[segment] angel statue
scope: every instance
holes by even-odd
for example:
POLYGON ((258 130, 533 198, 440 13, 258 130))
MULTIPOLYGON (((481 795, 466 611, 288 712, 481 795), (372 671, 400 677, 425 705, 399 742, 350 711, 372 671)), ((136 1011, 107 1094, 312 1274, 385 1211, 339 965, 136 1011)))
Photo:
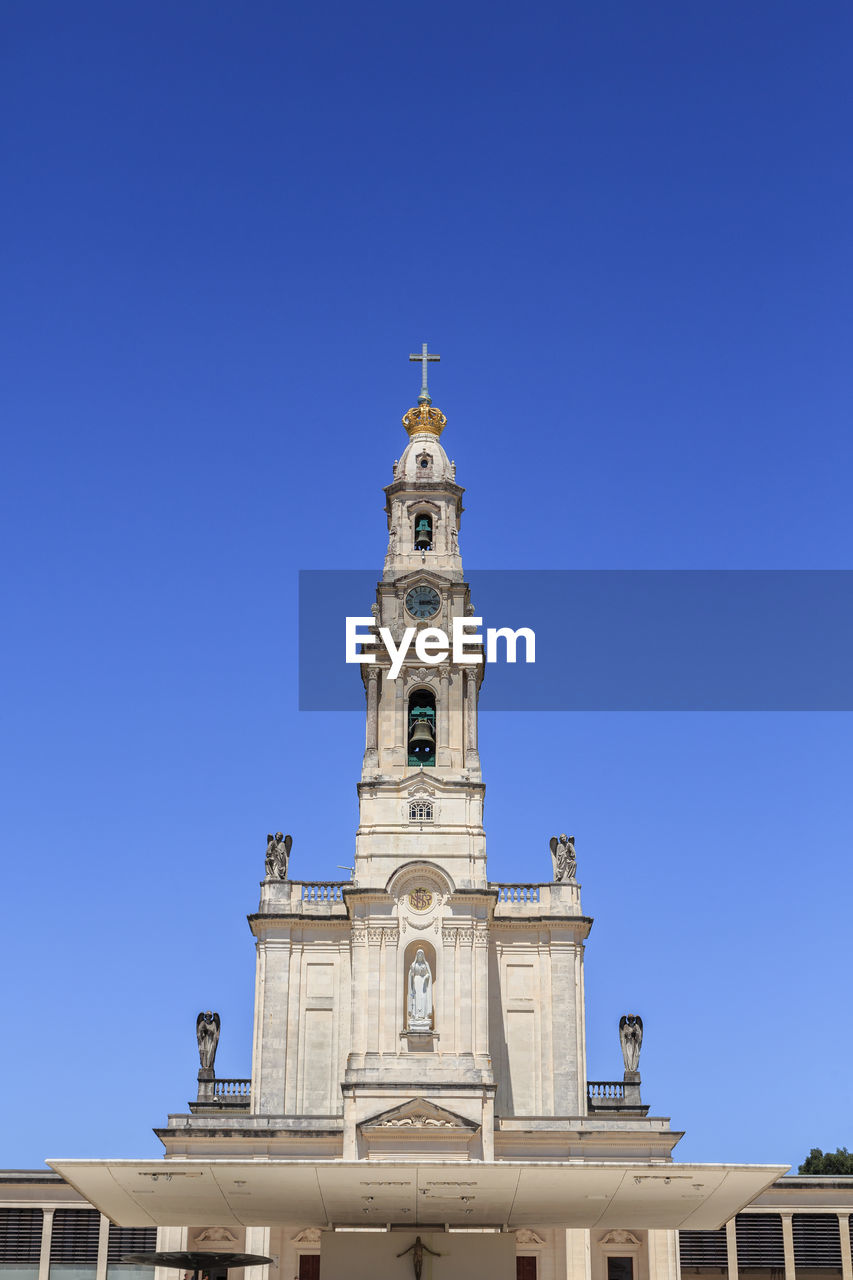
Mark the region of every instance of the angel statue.
POLYGON ((570 883, 576 883, 575 876, 576 868, 575 837, 562 834, 558 837, 551 837, 550 843, 553 865, 554 879, 557 883, 565 880, 570 883))
POLYGON ((274 879, 285 880, 287 876, 288 863, 292 844, 292 836, 279 832, 267 835, 267 842, 265 866, 267 879, 274 879))
POLYGON ((638 1073, 639 1059, 643 1036, 643 1023, 640 1015, 622 1015, 619 1024, 619 1033, 626 1075, 638 1073))
POLYGON ((218 1012, 207 1011, 198 1013, 196 1025, 198 1046, 201 1066, 204 1069, 213 1069, 216 1051, 220 1034, 220 1017, 218 1012))
POLYGON ((423 950, 419 948, 409 970, 408 981, 408 1030, 429 1030, 431 1025, 432 1005, 432 973, 423 950))
POLYGON ((415 1280, 421 1280, 424 1257, 424 1252, 429 1252, 432 1256, 441 1257, 440 1253, 434 1251, 423 1243, 419 1234, 414 1243, 396 1256, 399 1258, 410 1252, 412 1253, 412 1261, 415 1278, 415 1280))

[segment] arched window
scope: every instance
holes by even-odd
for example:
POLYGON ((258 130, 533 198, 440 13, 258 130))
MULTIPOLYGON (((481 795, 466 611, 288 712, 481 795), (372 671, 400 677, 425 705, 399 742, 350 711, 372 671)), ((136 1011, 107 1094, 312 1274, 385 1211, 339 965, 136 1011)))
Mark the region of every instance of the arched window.
POLYGON ((409 820, 420 822, 433 822, 433 807, 431 802, 425 801, 412 801, 409 806, 409 820))
POLYGON ((409 696, 407 726, 408 762, 409 766, 435 767, 436 732, 436 707, 434 694, 426 689, 417 689, 409 696))
POLYGON ((415 515, 414 520, 414 545, 416 550, 431 550, 433 546, 433 523, 432 516, 427 513, 422 512, 415 515))

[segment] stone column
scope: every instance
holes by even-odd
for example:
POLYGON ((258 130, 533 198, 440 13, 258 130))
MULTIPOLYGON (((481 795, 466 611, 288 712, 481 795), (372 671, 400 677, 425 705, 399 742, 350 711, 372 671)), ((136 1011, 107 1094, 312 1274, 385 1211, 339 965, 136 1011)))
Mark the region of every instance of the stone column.
POLYGON ((455 943, 457 931, 442 929, 441 997, 440 1024, 436 1020, 436 1029, 442 1037, 440 1041, 442 1052, 458 1052, 455 1027, 456 987, 455 943))
POLYGON ((378 766, 378 718, 379 684, 380 669, 374 665, 367 668, 367 704, 366 727, 366 744, 364 760, 365 768, 378 766))
MULTIPOLYGON (((158 1228, 157 1241, 157 1250, 163 1252, 171 1252, 186 1251, 188 1242, 188 1228, 184 1226, 162 1226, 158 1228)), ((175 1270, 157 1266, 154 1270, 154 1280, 175 1280, 175 1270)))
MULTIPOLYGON (((282 1056, 284 1060, 284 1113, 289 1114, 296 1113, 302 1105, 300 1093, 302 1082, 300 1078, 299 1061, 303 1047, 301 1043, 302 1020, 301 997, 303 944, 291 944, 290 953, 287 958, 289 974, 286 1022, 287 1031, 286 1052, 282 1056)), ((280 1039, 280 1027, 278 1033, 280 1039)))
POLYGON ((451 763, 449 744, 450 698, 450 687, 449 672, 447 668, 443 666, 438 671, 439 694, 437 711, 438 725, 437 763, 439 767, 449 767, 451 763))
POLYGON ((101 1213, 99 1225, 99 1233, 96 1269, 96 1280, 106 1280, 110 1221, 106 1216, 101 1213))
POLYGON ((285 1075, 290 1023, 288 1017, 290 990, 290 938, 261 938, 258 943, 256 985, 256 999, 257 1003, 251 1108, 254 1113, 281 1114, 285 1109, 285 1075))
POLYGON ((489 1004, 488 993, 488 932, 485 927, 475 930, 474 941, 474 962, 475 966, 474 983, 474 1053, 488 1058, 489 1050, 488 1021, 489 1004))
POLYGON ((399 960, 399 930, 395 928, 386 928, 384 932, 383 960, 384 964, 384 1025, 381 1046, 382 1053, 397 1053, 399 1049, 399 1033, 404 1027, 402 1008, 399 999, 399 984, 398 980, 399 960))
POLYGON ((381 998, 380 976, 382 928, 368 928, 367 933, 368 942, 367 955, 367 984, 366 988, 368 1007, 366 1052, 378 1055, 380 1047, 380 1020, 381 998))
POLYGON ((853 1280, 853 1262, 851 1258, 851 1247, 849 1217, 847 1213, 838 1213, 842 1266, 842 1280, 853 1280))
MULTIPOLYGON (((245 1230, 245 1253, 269 1256, 270 1238, 270 1228, 266 1226, 247 1226, 245 1230)), ((244 1269, 243 1275, 245 1280, 267 1280, 269 1273, 269 1264, 265 1265, 251 1266, 244 1269)))
POLYGON ((38 1280, 49 1280, 50 1257, 54 1209, 45 1209, 43 1213, 43 1221, 40 1252, 38 1280))
POLYGON ((736 1219, 732 1218, 726 1224, 727 1264, 727 1274, 728 1280, 738 1280, 738 1266, 737 1249, 736 1226, 736 1219))
POLYGON ((479 760, 478 751, 477 706, 477 673, 474 668, 470 667, 465 670, 465 709, 466 731, 466 764, 477 764, 479 760))
MULTIPOLYGON (((354 922, 352 933, 352 988, 353 992, 352 1015, 351 1054, 357 1059, 362 1057, 366 1049, 366 1011, 365 994, 367 990, 367 941, 366 930, 363 921, 354 922)), ((359 1061, 352 1065, 361 1065, 359 1061)))
POLYGON ((565 1272, 566 1280, 590 1280, 591 1270, 590 1233, 585 1229, 566 1229, 565 1234, 565 1247, 566 1263, 565 1272))
POLYGON ((474 949, 474 932, 472 927, 467 927, 460 931, 460 948, 458 956, 458 977, 460 1024, 460 1037, 459 1052, 471 1054, 474 1050, 473 1038, 474 1026, 475 972, 474 949))
POLYGON ((785 1280, 796 1280, 792 1222, 792 1213, 781 1213, 783 1237, 785 1276, 785 1280))
POLYGON ((677 1231, 671 1230, 649 1229, 648 1234, 648 1248, 649 1280, 680 1280, 680 1264, 677 1231))
POLYGON ((405 682, 402 671, 394 683, 394 718, 395 730, 394 734, 396 762, 400 764, 405 764, 407 758, 406 713, 405 682))

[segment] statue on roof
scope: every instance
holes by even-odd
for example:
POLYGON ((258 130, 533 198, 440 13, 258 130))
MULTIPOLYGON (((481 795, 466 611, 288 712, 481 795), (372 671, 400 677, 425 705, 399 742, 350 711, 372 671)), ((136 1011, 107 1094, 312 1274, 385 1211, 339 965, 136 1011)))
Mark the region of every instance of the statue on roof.
POLYGON ((643 1023, 640 1015, 623 1015, 620 1020, 619 1027, 620 1042, 622 1050, 625 1070, 626 1075, 638 1073, 639 1059, 643 1036, 643 1023))
POLYGON ((220 1017, 218 1012, 199 1012, 196 1024, 197 1038, 201 1067, 206 1070, 213 1070, 216 1051, 220 1034, 220 1017))
POLYGON ((575 876, 576 870, 575 837, 562 834, 558 837, 551 837, 550 843, 553 865, 554 881, 561 882, 576 883, 575 876))
POLYGON ((265 865, 267 879, 286 880, 289 858, 292 845, 292 836, 279 832, 267 835, 267 843, 265 865))

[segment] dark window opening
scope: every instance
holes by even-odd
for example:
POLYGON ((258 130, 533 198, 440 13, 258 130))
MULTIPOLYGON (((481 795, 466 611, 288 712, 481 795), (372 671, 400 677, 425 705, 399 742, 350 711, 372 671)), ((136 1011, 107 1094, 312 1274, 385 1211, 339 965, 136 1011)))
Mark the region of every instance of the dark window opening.
POLYGON ((409 697, 407 738, 408 746, 408 765, 413 766, 435 767, 436 732, 436 708, 434 695, 429 690, 421 689, 413 692, 409 697))
POLYGON ((432 549, 433 543, 433 524, 432 517, 426 514, 421 514, 415 517, 415 530, 414 545, 417 550, 428 550, 432 549))

